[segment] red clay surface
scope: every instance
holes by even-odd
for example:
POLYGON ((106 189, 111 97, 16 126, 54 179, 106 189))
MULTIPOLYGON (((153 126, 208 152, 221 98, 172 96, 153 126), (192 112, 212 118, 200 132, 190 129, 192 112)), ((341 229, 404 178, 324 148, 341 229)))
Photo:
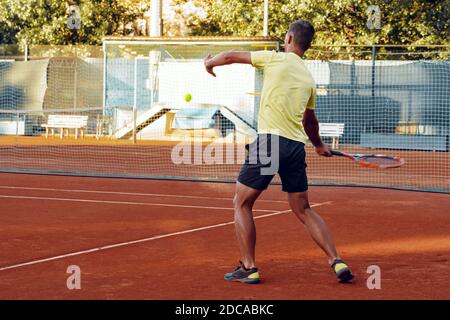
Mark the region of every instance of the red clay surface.
POLYGON ((446 299, 450 298, 450 196, 443 194, 356 188, 312 187, 310 191, 311 202, 318 205, 317 210, 329 224, 342 257, 352 266, 356 276, 355 284, 348 285, 338 284, 322 253, 314 244, 303 227, 290 212, 281 213, 289 208, 279 186, 271 186, 256 205, 256 216, 280 213, 256 220, 258 234, 257 261, 263 280, 261 285, 246 285, 222 281, 223 274, 235 268, 239 255, 232 224, 172 236, 5 270, 1 268, 93 248, 229 222, 233 219, 232 200, 234 184, 169 181, 68 177, 16 174, 0 174, 0 299, 446 299), (81 269, 81 290, 68 290, 66 285, 68 265, 78 265, 81 269), (381 290, 368 290, 366 268, 377 264, 381 269, 381 290))

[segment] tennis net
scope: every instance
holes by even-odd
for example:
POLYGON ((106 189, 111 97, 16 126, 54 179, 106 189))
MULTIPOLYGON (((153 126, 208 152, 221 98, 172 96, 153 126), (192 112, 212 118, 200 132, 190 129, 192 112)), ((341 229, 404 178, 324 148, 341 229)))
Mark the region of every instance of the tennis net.
MULTIPOLYGON (((116 177, 200 180, 211 181, 235 181, 245 156, 245 144, 254 138, 263 75, 252 68, 226 67, 219 70, 218 80, 209 78, 202 68, 202 58, 211 48, 204 44, 158 44, 156 49, 124 43, 113 43, 115 49, 105 53, 105 58, 63 57, 24 61, 0 61, 0 171, 116 177)), ((319 51, 323 59, 325 50, 315 48, 305 62, 316 80, 318 91, 316 110, 320 125, 330 129, 321 133, 324 140, 340 150, 351 153, 372 153, 397 155, 407 162, 403 167, 389 170, 374 170, 361 168, 344 159, 318 157, 311 146, 307 146, 308 177, 311 184, 328 185, 353 185, 450 192, 450 162, 449 147, 450 125, 450 63, 446 57, 442 58, 442 50, 421 52, 420 60, 404 52, 399 55, 377 53, 374 60, 370 49, 365 57, 360 49, 357 59, 341 55, 336 59, 318 60, 315 56, 319 51)), ((239 49, 260 50, 261 46, 243 47, 239 49)), ((213 51, 221 51, 217 43, 213 51)))

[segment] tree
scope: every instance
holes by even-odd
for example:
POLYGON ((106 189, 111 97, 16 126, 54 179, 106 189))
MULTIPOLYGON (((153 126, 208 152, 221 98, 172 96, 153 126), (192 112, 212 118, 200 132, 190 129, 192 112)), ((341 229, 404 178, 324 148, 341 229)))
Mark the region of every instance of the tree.
MULTIPOLYGON (((337 44, 342 45, 365 44, 414 44, 418 45, 441 44, 449 44, 450 34, 449 28, 450 8, 447 0, 401 0, 397 1, 381 0, 374 0, 369 3, 380 6, 382 13, 382 29, 378 32, 369 31, 366 26, 368 1, 362 0, 270 0, 269 34, 283 39, 290 22, 300 18, 311 21, 315 26, 317 33, 315 43, 323 45, 337 44)), ((202 21, 196 21, 192 22, 191 35, 209 35, 219 33, 223 35, 255 36, 262 35, 263 7, 263 0, 251 0, 247 1, 233 0, 221 0, 217 1, 203 1, 208 17, 202 21)))
MULTIPOLYGON (((0 21, 0 44, 10 44, 15 43, 15 39, 16 31, 15 29, 9 27, 4 21, 0 21)), ((0 18, 1 20, 1 16, 0 18)))
MULTIPOLYGON (((269 0, 270 13, 269 20, 269 34, 283 38, 290 22, 300 18, 311 20, 317 31, 315 44, 330 45, 411 44, 418 45, 441 44, 450 44, 449 22, 450 18, 450 7, 447 0, 374 0, 369 3, 379 5, 382 11, 382 29, 378 32, 369 31, 366 27, 366 10, 369 4, 366 0, 269 0)), ((148 9, 150 1, 132 0, 0 0, 0 43, 19 43, 25 38, 29 44, 69 44, 73 43, 100 44, 102 36, 111 35, 126 35, 133 30, 132 23, 148 9), (81 29, 73 32, 67 27, 68 9, 69 4, 79 4, 81 12, 81 29), (131 25, 131 30, 126 28, 131 25)), ((165 24, 167 35, 222 35, 251 36, 262 35, 263 7, 263 0, 171 0, 174 14, 173 19, 165 24)))
POLYGON ((55 44, 59 45, 80 43, 87 44, 100 44, 102 36, 118 34, 124 34, 128 31, 123 27, 133 21, 142 14, 145 9, 134 4, 134 0, 100 0, 72 1, 68 2, 59 0, 0 0, 0 30, 2 35, 0 41, 4 43, 19 43, 25 38, 29 44, 55 44), (67 26, 67 20, 69 16, 68 4, 75 4, 80 6, 81 28, 77 30, 70 30, 67 26))
POLYGON ((164 35, 169 36, 187 36, 192 33, 192 30, 199 27, 207 17, 207 14, 205 9, 212 5, 214 1, 210 0, 171 0, 171 6, 170 10, 162 13, 165 17, 164 24, 164 35))

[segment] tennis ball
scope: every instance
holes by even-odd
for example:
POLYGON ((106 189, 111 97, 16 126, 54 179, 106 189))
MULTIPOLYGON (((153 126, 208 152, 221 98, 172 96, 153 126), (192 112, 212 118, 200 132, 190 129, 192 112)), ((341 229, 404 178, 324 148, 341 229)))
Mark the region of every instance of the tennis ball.
POLYGON ((184 98, 186 102, 190 102, 192 99, 192 95, 190 93, 186 93, 184 98))

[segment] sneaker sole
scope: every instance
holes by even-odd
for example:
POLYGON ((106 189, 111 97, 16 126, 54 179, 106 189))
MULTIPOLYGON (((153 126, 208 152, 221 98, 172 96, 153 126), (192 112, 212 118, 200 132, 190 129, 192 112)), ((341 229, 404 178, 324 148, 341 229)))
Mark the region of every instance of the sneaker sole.
POLYGON ((260 283, 260 279, 255 279, 246 278, 242 279, 237 280, 241 282, 241 283, 252 284, 256 284, 260 283))
POLYGON ((350 270, 351 269, 345 269, 338 275, 337 275, 339 283, 350 283, 353 278, 354 280, 354 277, 350 270))
POLYGON ((234 282, 239 282, 247 284, 256 284, 260 283, 260 279, 252 279, 248 278, 238 279, 230 279, 224 278, 225 281, 234 282))

